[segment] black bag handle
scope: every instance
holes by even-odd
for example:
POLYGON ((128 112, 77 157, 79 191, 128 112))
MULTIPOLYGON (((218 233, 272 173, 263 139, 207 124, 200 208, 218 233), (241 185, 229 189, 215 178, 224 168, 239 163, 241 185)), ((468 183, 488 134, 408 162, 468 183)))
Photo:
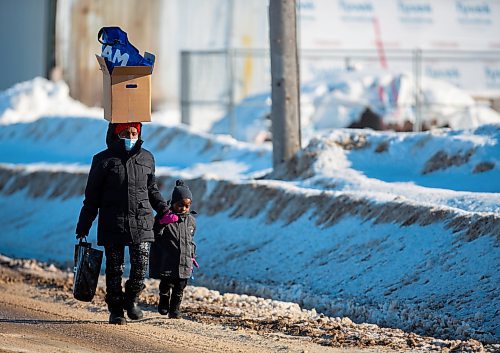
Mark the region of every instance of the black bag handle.
POLYGON ((79 243, 78 245, 88 248, 90 248, 92 244, 87 241, 87 236, 83 236, 85 237, 79 239, 79 243), (84 239, 86 240, 83 240, 84 239))

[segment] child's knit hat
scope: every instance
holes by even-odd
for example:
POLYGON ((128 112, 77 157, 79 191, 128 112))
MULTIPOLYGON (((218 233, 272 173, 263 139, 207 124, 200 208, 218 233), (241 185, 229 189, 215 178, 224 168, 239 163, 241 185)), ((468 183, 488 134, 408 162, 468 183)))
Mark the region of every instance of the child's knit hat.
POLYGON ((171 203, 174 204, 179 201, 184 199, 187 198, 192 200, 192 194, 188 186, 184 184, 184 180, 176 180, 176 185, 173 190, 171 199, 171 203))

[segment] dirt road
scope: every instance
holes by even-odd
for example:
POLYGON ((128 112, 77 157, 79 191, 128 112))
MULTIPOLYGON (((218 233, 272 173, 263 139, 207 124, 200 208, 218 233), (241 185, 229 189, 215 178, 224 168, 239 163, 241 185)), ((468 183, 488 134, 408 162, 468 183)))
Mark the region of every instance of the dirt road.
POLYGON ((355 324, 347 318, 330 318, 300 309, 296 304, 271 301, 272 300, 233 294, 221 294, 202 287, 187 287, 183 304, 184 319, 172 320, 156 313, 157 283, 149 282, 140 300, 146 317, 123 326, 109 325, 103 290, 101 285, 92 303, 79 302, 71 296, 72 274, 32 260, 13 260, 0 256, 0 352, 35 352, 39 353, 70 352, 240 352, 258 353, 275 352, 361 353, 426 352, 438 351, 447 352, 495 352, 500 345, 484 346, 478 341, 447 341, 367 324, 355 324))
POLYGON ((236 352, 376 352, 381 350, 341 349, 323 346, 313 343, 309 337, 294 337, 276 333, 261 335, 248 330, 236 330, 216 324, 207 324, 187 319, 170 320, 152 311, 146 310, 144 319, 122 326, 108 325, 108 313, 102 305, 74 302, 66 292, 52 288, 33 285, 31 276, 25 277, 5 267, 0 270, 0 352, 37 352, 41 353, 66 352, 236 352))

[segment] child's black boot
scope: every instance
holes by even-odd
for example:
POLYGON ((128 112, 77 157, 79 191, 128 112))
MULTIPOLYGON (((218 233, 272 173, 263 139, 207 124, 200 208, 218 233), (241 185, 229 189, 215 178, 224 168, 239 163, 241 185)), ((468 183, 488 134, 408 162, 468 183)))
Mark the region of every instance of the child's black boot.
POLYGON ((169 313, 170 297, 170 293, 160 293, 159 299, 158 312, 162 315, 168 315, 169 313))
POLYGON ((171 300, 170 298, 169 314, 169 318, 175 319, 179 319, 180 317, 180 306, 182 301, 183 295, 182 291, 181 293, 172 293, 171 300))

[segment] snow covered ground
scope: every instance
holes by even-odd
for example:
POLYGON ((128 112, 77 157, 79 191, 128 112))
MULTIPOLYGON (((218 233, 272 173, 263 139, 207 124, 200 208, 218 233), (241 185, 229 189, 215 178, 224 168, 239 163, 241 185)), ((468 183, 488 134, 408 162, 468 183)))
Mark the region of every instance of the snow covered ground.
MULTIPOLYGON (((335 316, 347 315, 356 321, 365 321, 448 338, 474 338, 488 342, 499 342, 500 224, 500 124, 490 124, 467 130, 438 130, 422 133, 399 133, 340 129, 313 135, 308 144, 288 165, 275 171, 271 170, 271 151, 268 145, 256 145, 197 131, 181 126, 150 123, 144 126, 144 146, 154 153, 163 194, 168 198, 175 179, 182 176, 193 189, 195 208, 199 211, 197 241, 201 268, 196 275, 196 282, 217 289, 265 296, 298 303, 335 316)), ((35 79, 0 94, 0 218, 3 228, 0 252, 9 255, 70 263, 73 255, 74 231, 91 156, 105 147, 104 138, 107 125, 100 110, 87 108, 69 98, 64 84, 35 79)), ((90 240, 96 240, 94 227, 90 240)))

